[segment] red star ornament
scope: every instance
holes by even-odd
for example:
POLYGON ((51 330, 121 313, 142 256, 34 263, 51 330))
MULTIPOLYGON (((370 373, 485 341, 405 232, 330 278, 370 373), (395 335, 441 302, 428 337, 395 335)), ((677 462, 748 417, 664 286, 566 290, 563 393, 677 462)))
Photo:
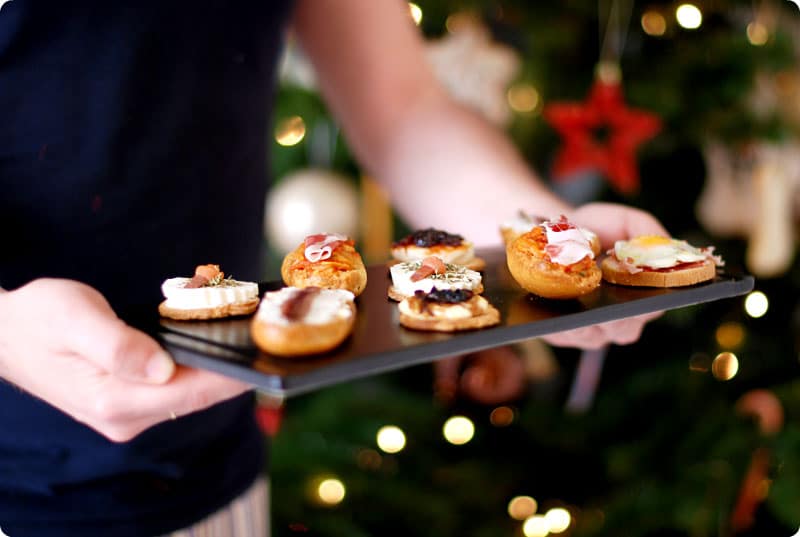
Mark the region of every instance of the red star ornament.
POLYGON ((639 190, 639 176, 635 156, 637 147, 657 134, 661 127, 661 120, 652 113, 627 107, 624 101, 621 83, 596 78, 585 103, 565 102, 555 102, 546 106, 543 111, 544 119, 562 136, 562 145, 555 158, 552 174, 556 180, 568 180, 567 176, 581 170, 593 169, 603 173, 611 185, 619 192, 629 194, 639 190), (596 133, 606 131, 605 140, 598 139, 596 133))

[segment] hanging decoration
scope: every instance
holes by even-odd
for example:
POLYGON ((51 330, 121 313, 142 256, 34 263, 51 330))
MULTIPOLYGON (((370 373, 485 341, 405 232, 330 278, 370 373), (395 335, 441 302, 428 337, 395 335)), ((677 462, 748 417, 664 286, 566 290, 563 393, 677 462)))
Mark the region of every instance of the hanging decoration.
POLYGON ((562 137, 562 145, 555 157, 552 172, 556 181, 569 181, 576 172, 595 170, 601 173, 618 192, 629 195, 639 190, 639 176, 636 158, 636 149, 644 142, 652 138, 660 131, 661 121, 654 113, 628 107, 624 100, 619 61, 632 5, 628 4, 624 23, 622 23, 619 2, 614 1, 609 12, 607 26, 601 46, 601 57, 595 71, 595 79, 585 102, 553 102, 543 108, 543 117, 562 137))
POLYGON ((448 24, 449 34, 443 38, 427 41, 426 46, 426 54, 436 76, 453 98, 477 111, 494 124, 505 125, 511 120, 512 116, 506 95, 509 84, 518 73, 521 62, 518 54, 511 48, 494 41, 488 28, 476 17, 466 13, 451 15, 448 24))

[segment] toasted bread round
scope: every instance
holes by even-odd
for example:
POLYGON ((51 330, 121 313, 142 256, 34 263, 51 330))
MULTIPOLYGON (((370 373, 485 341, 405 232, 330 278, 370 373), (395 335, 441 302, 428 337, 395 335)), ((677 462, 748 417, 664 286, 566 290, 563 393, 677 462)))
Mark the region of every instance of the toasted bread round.
MULTIPOLYGON (((408 328, 419 330, 448 332, 477 329, 497 325, 500 321, 500 315, 498 310, 481 297, 473 296, 467 303, 475 303, 482 300, 482 307, 475 312, 471 317, 449 318, 436 313, 445 311, 450 307, 456 307, 460 304, 437 304, 437 311, 432 313, 425 312, 418 315, 409 315, 400 310, 399 317, 400 324, 408 328)), ((403 300, 407 305, 409 301, 420 300, 416 297, 410 297, 403 300)))
MULTIPOLYGON (((500 233, 502 237, 504 245, 507 247, 519 237, 526 233, 525 232, 510 226, 502 225, 504 226, 500 226, 500 233)), ((601 244, 598 235, 585 229, 586 236, 589 240, 591 249, 596 257, 601 254, 601 244)), ((532 223, 531 229, 536 226, 532 223)))
POLYGON ((158 307, 159 314, 164 317, 179 320, 206 320, 223 318, 232 316, 249 315, 258 309, 259 299, 255 299, 244 303, 235 303, 222 305, 208 308, 186 309, 173 308, 166 305, 167 301, 160 303, 158 307))
POLYGON ((587 257, 572 265, 564 266, 551 262, 537 238, 536 228, 530 232, 523 234, 506 247, 507 263, 510 273, 522 288, 541 297, 555 299, 571 299, 590 293, 600 285, 602 274, 593 259, 587 257))
POLYGON ((630 286, 661 287, 675 287, 692 285, 713 279, 716 275, 716 266, 713 260, 709 259, 699 263, 694 263, 687 267, 674 269, 660 270, 646 270, 632 274, 625 269, 613 255, 609 255, 602 260, 601 265, 603 279, 611 283, 630 286))
POLYGON ((324 353, 337 347, 349 336, 353 329, 356 316, 356 309, 354 304, 350 303, 351 315, 344 318, 337 318, 328 323, 322 324, 308 324, 300 322, 285 324, 270 323, 255 316, 251 324, 251 335, 253 340, 260 349, 267 353, 283 357, 298 357, 324 353))
POLYGON ((361 257, 354 247, 351 240, 334 249, 330 258, 314 262, 305 259, 305 246, 302 242, 296 249, 285 256, 281 268, 282 278, 286 285, 300 288, 313 286, 330 289, 344 289, 350 291, 357 296, 363 291, 367 283, 367 272, 361 257))

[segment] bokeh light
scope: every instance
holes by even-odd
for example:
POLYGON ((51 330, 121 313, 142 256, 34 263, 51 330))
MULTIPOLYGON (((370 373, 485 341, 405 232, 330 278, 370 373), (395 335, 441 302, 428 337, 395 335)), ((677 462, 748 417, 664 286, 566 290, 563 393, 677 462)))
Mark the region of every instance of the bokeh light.
POLYGON ((515 413, 513 409, 507 406, 501 406, 494 409, 490 414, 490 423, 497 427, 504 427, 510 425, 513 421, 515 417, 515 413))
POLYGON ((640 21, 642 29, 644 30, 646 34, 653 36, 663 36, 666 31, 666 18, 659 12, 650 10, 645 12, 642 16, 640 21))
POLYGON ((702 23, 702 13, 698 7, 689 3, 678 6, 675 13, 678 24, 685 29, 696 29, 700 27, 702 23))
POLYGON ((519 83, 511 86, 507 92, 507 100, 511 109, 519 113, 530 113, 536 111, 541 101, 539 93, 535 87, 526 83, 519 83))
POLYGON ((689 364, 689 369, 692 371, 704 373, 708 372, 711 366, 711 360, 710 356, 704 353, 695 353, 690 357, 689 364))
POLYGON ((738 359, 735 354, 728 352, 722 352, 717 355, 712 363, 712 373, 715 378, 722 381, 726 381, 730 380, 738 373, 739 365, 738 359))
POLYGON ((522 527, 522 530, 525 537, 545 537, 550 533, 549 524, 543 515, 533 515, 525 520, 522 527))
POLYGON ((472 421, 463 416, 455 416, 448 419, 443 426, 443 433, 446 440, 455 445, 463 445, 470 441, 474 435, 474 425, 472 421))
POLYGON ((508 512, 511 517, 516 520, 524 520, 536 513, 538 505, 535 499, 529 496, 516 496, 508 503, 508 512))
POLYGON ((423 17, 423 13, 421 7, 414 3, 410 2, 409 1, 408 5, 411 16, 415 24, 419 26, 421 22, 423 17))
POLYGON ((568 510, 561 507, 548 509, 544 516, 549 526, 549 531, 552 533, 562 533, 568 529, 572 521, 571 516, 568 510))
POLYGON ((345 485, 338 479, 334 478, 328 478, 322 480, 317 487, 317 494, 319 499, 323 504, 330 505, 336 505, 342 502, 346 493, 345 485))
POLYGON ((715 333, 715 338, 719 346, 724 349, 736 349, 741 345, 745 337, 744 327, 739 322, 723 322, 717 329, 715 333))
POLYGON ((769 302, 767 297, 762 291, 754 291, 747 295, 744 305, 746 313, 753 318, 760 318, 768 312, 769 302))
POLYGON ((376 436, 376 440, 379 448, 387 453, 396 453, 400 451, 405 447, 406 439, 404 432, 399 427, 393 426, 383 426, 378 432, 376 436))
POLYGON ((766 44, 769 39, 769 32, 766 26, 759 22, 755 21, 748 24, 746 30, 748 41, 755 46, 762 46, 766 44))
POLYGON ((303 119, 299 116, 292 116, 278 122, 275 129, 275 139, 278 144, 282 146, 294 146, 303 140, 306 132, 306 127, 303 119))

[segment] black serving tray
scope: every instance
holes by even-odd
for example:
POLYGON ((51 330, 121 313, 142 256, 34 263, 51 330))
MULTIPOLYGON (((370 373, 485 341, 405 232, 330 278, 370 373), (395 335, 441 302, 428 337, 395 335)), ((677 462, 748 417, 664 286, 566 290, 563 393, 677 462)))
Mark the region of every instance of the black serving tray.
MULTIPOLYGON (((506 266, 504 250, 479 252, 488 261, 483 280, 485 297, 501 312, 501 323, 494 327, 460 333, 441 333, 410 330, 399 325, 396 301, 387 299, 387 289, 390 282, 387 266, 368 267, 368 286, 356 300, 358 312, 353 334, 336 350, 321 356, 289 359, 272 356, 257 349, 249 335, 250 317, 208 321, 176 321, 161 318, 158 337, 178 363, 217 372, 255 385, 259 391, 279 399, 357 378, 553 333, 656 311, 668 310, 745 294, 754 288, 754 278, 749 275, 735 275, 719 272, 713 281, 686 287, 668 289, 618 286, 604 282, 597 290, 578 299, 563 301, 546 300, 527 293, 512 278, 506 266)), ((281 288, 281 282, 260 284, 261 292, 281 288)))

